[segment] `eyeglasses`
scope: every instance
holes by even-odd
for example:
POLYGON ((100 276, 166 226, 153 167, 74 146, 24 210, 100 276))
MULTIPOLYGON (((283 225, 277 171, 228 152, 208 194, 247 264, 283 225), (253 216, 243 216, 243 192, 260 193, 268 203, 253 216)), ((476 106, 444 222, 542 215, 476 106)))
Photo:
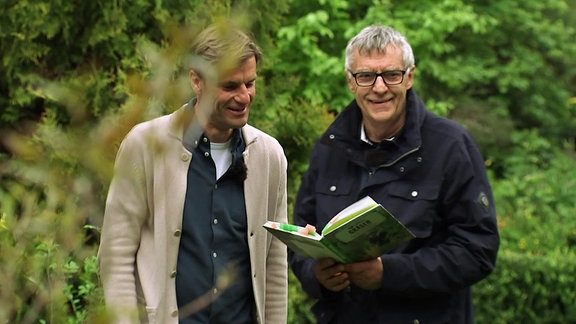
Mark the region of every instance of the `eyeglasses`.
POLYGON ((393 70, 385 71, 380 73, 372 72, 361 72, 353 73, 349 69, 349 71, 354 78, 358 86, 363 87, 369 87, 373 86, 376 81, 377 77, 381 77, 386 85, 396 85, 402 83, 405 74, 408 70, 393 70))

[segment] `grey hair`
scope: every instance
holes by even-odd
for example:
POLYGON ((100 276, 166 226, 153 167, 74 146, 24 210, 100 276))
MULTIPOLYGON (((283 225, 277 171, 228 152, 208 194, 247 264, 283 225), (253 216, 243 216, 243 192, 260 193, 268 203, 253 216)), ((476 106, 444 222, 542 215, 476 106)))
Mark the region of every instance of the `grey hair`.
POLYGON ((412 49, 406 38, 398 31, 388 26, 378 25, 371 25, 364 28, 348 42, 345 53, 345 66, 346 70, 350 70, 352 63, 353 57, 356 51, 360 54, 365 55, 376 49, 380 52, 385 52, 388 46, 393 46, 400 49, 402 51, 404 68, 408 68, 413 66, 415 61, 412 49))

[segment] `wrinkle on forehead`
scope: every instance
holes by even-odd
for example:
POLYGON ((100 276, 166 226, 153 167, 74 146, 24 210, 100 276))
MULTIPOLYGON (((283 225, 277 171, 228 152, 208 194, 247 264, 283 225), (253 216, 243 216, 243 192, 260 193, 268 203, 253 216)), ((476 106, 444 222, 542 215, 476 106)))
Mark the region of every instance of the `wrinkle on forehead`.
POLYGON ((404 64, 403 63, 402 52, 400 48, 396 47, 388 47, 384 49, 374 48, 370 51, 360 52, 358 49, 350 62, 353 69, 358 70, 363 69, 361 70, 375 71, 380 72, 381 70, 402 69, 404 64))
POLYGON ((373 51, 379 54, 386 54, 389 52, 394 52, 399 51, 401 50, 399 46, 393 43, 380 44, 380 46, 373 46, 375 45, 370 43, 365 46, 362 46, 357 49, 357 53, 361 55, 368 56, 372 55, 373 51))

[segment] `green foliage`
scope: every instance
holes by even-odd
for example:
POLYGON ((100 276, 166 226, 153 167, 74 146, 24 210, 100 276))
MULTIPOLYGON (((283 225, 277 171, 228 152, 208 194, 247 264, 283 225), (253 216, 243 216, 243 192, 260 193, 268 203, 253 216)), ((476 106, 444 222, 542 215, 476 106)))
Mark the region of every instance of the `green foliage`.
MULTIPOLYGON (((339 98, 339 94, 345 90, 345 80, 343 76, 343 59, 331 51, 341 52, 345 43, 335 30, 330 12, 321 8, 310 12, 303 16, 298 18, 293 25, 283 27, 278 32, 278 52, 277 56, 283 58, 275 67, 275 71, 282 74, 293 74, 298 76, 295 92, 299 93, 313 105, 322 104, 328 102, 331 109, 337 109, 350 99, 345 99, 335 103, 334 100, 327 101, 326 98, 339 98), (341 45, 335 48, 331 46, 325 49, 317 45, 326 43, 341 45), (333 86, 340 84, 339 89, 333 86)), ((328 8, 334 15, 347 17, 339 13, 343 6, 337 6, 343 3, 334 1, 336 8, 328 8)))
POLYGON ((576 212, 576 203, 573 198, 576 191, 576 171, 573 167, 575 158, 572 146, 566 145, 568 150, 561 150, 534 131, 512 133, 512 140, 508 154, 496 157, 501 161, 487 160, 489 167, 494 164, 503 165, 506 173, 492 180, 496 202, 501 238, 501 249, 495 270, 489 277, 475 286, 474 298, 477 323, 507 323, 515 321, 531 323, 565 323, 573 321, 576 317, 576 287, 573 274, 576 268, 576 220, 573 216, 576 212))
POLYGON ((80 319, 87 315, 88 296, 94 299, 97 285, 93 259, 95 254, 93 231, 85 225, 102 214, 102 189, 99 171, 81 163, 82 159, 90 156, 88 150, 81 151, 86 134, 77 130, 65 132, 49 123, 51 119, 47 118, 46 123, 40 126, 32 138, 10 134, 10 146, 16 148, 13 152, 13 159, 1 169, 0 208, 2 219, 0 230, 0 243, 2 250, 0 257, 0 269, 4 279, 0 285, 0 322, 34 323, 41 321, 52 323, 66 323, 71 318, 80 319), (74 271, 73 264, 81 264, 83 268, 80 275, 74 271))
MULTIPOLYGON (((0 33, 0 50, 5 77, 0 83, 2 115, 0 122, 7 123, 16 122, 24 118, 38 119, 38 116, 21 115, 20 107, 30 105, 44 111, 33 88, 44 79, 57 80, 65 83, 70 82, 82 75, 90 78, 84 79, 83 87, 90 90, 92 96, 85 98, 90 106, 95 108, 94 114, 100 109, 119 102, 123 98, 114 92, 118 71, 130 66, 140 66, 130 58, 136 57, 130 35, 139 33, 147 24, 142 24, 141 19, 150 16, 142 14, 140 19, 129 20, 118 2, 100 1, 92 1, 81 6, 67 1, 52 0, 39 3, 35 1, 12 1, 2 13, 0 33), (118 58, 122 58, 126 66, 120 65, 118 58)), ((146 2, 140 1, 131 8, 136 13, 148 11, 146 2)))
POLYGON ((516 322, 525 323, 572 323, 576 317, 576 278, 573 274, 576 270, 576 253, 549 253, 545 255, 536 256, 504 249, 500 253, 498 263, 493 273, 488 278, 474 286, 474 302, 476 322, 480 324, 485 323, 495 324, 516 322))
POLYGON ((300 283, 293 273, 291 271, 289 274, 289 279, 288 294, 289 298, 288 303, 288 317, 287 324, 312 324, 316 322, 314 317, 310 309, 314 301, 307 295, 303 291, 300 283))
POLYGON ((88 116, 97 117, 104 111, 116 108, 126 100, 126 89, 124 83, 131 74, 144 71, 147 65, 138 51, 144 41, 164 46, 171 42, 186 42, 178 45, 186 47, 191 39, 179 38, 175 29, 184 24, 194 29, 232 14, 237 20, 247 20, 245 13, 259 7, 267 15, 259 14, 260 20, 252 21, 256 35, 262 43, 270 46, 269 28, 274 29, 278 24, 278 14, 285 10, 286 5, 272 4, 267 1, 186 1, 174 0, 154 3, 146 0, 126 1, 113 1, 97 0, 84 3, 55 0, 30 1, 25 0, 6 2, 0 16, 0 64, 5 75, 0 81, 0 126, 8 127, 17 122, 28 119, 37 120, 42 112, 49 110, 57 110, 61 122, 66 122, 67 113, 52 101, 36 91, 38 86, 48 81, 55 81, 68 88, 79 84, 86 93, 85 102, 88 116), (46 107, 44 100, 49 102, 46 107))
POLYGON ((0 222, 0 243, 3 252, 0 256, 0 271, 2 271, 4 280, 0 285, 0 302, 3 306, 0 310, 0 319, 7 322, 28 323, 44 322, 49 323, 82 323, 91 315, 96 315, 96 308, 90 315, 87 305, 102 305, 101 294, 98 285, 94 247, 86 246, 74 241, 82 237, 84 233, 71 232, 77 235, 70 235, 71 224, 65 224, 54 215, 42 215, 34 218, 14 219, 13 215, 3 213, 0 222), (72 249, 70 245, 78 246, 72 249))
POLYGON ((327 105, 327 109, 338 111, 351 100, 352 96, 348 94, 344 72, 344 59, 343 54, 346 43, 343 33, 344 28, 349 25, 349 15, 350 3, 342 0, 308 1, 294 0, 291 8, 291 12, 287 18, 287 22, 277 31, 277 47, 272 54, 276 57, 281 58, 274 66, 276 77, 281 78, 288 76, 295 78, 293 91, 294 97, 302 97, 313 105, 327 105))
POLYGON ((315 106, 306 102, 290 102, 284 103, 277 101, 271 103, 276 109, 264 112, 264 120, 259 120, 259 126, 265 129, 283 145, 288 161, 288 172, 289 176, 288 189, 289 210, 291 213, 292 204, 297 190, 299 186, 300 180, 297 176, 302 174, 308 166, 307 162, 310 155, 312 146, 320 134, 329 124, 333 119, 333 115, 329 114, 323 106, 315 106))
POLYGON ((574 154, 568 155, 554 147, 534 131, 514 134, 511 153, 503 158, 507 172, 502 179, 495 179, 493 183, 494 193, 497 198, 496 203, 503 246, 514 251, 542 255, 555 251, 576 251, 576 202, 573 197, 576 190, 576 172, 574 168, 575 160, 574 154))

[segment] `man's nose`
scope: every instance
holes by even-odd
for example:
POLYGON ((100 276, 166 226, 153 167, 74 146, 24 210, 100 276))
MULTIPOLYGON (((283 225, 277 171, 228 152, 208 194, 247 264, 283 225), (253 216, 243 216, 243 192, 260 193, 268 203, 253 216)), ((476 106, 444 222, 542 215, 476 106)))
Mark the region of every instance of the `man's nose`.
POLYGON ((388 86, 381 75, 377 75, 373 85, 372 88, 377 91, 380 90, 384 90, 388 89, 388 86))
POLYGON ((251 99, 252 95, 250 89, 248 89, 245 85, 241 85, 238 90, 238 92, 236 96, 235 95, 235 100, 240 103, 247 104, 251 102, 251 99))

